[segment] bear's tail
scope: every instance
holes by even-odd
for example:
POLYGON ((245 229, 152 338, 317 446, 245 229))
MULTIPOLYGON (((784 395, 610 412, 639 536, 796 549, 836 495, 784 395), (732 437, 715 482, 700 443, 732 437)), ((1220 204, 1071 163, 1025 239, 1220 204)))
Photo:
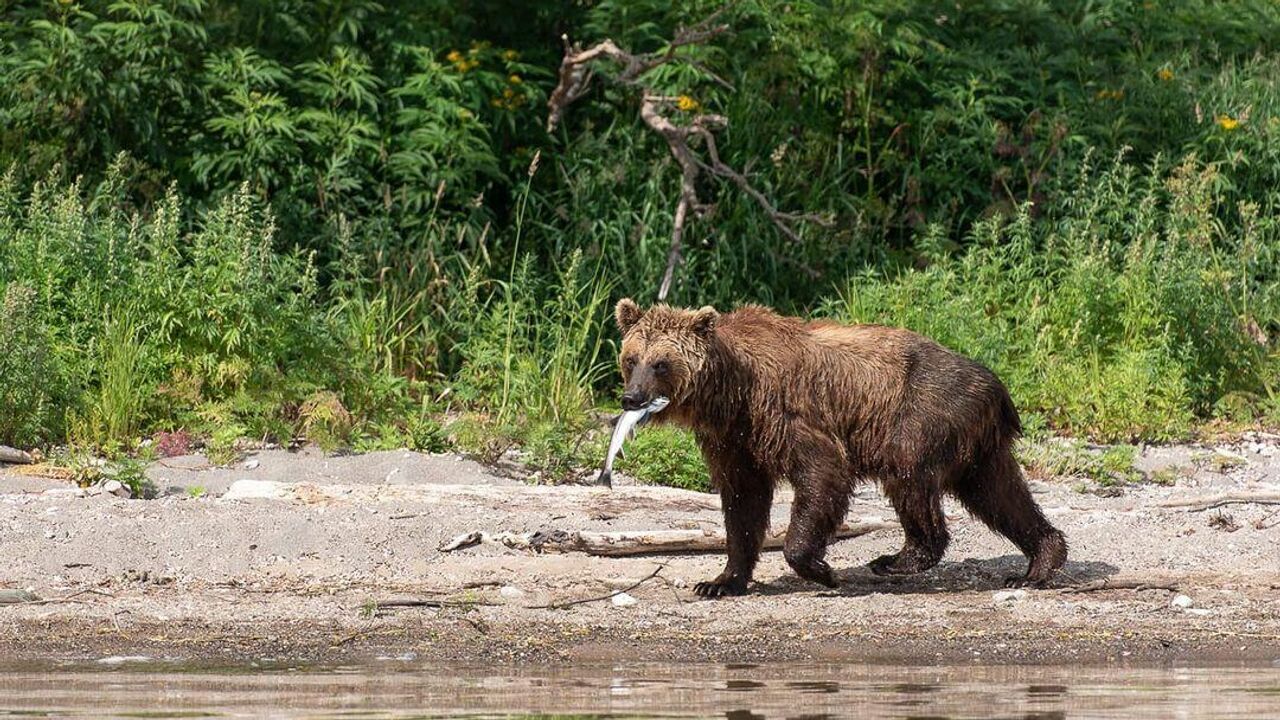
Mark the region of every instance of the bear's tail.
POLYGON ((1011 442, 1022 436, 1023 429, 1018 411, 1007 389, 1000 383, 998 402, 998 423, 1002 434, 1011 442))

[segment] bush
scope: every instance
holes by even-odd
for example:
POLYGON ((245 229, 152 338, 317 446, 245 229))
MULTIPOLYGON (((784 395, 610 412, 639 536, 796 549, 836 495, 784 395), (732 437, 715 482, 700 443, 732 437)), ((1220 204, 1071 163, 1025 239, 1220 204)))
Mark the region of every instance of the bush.
POLYGON ((657 426, 640 430, 627 444, 623 457, 616 462, 617 469, 630 475, 642 483, 664 485, 702 492, 711 491, 709 474, 699 449, 691 433, 680 429, 666 426, 657 426))
MULTIPOLYGON (((1170 439, 1186 434, 1195 418, 1209 417, 1223 397, 1247 397, 1261 409, 1270 401, 1278 359, 1265 338, 1280 328, 1280 287, 1277 283, 1275 246, 1280 240, 1280 226, 1251 204, 1219 208, 1213 190, 1220 176, 1218 167, 1189 160, 1167 172, 1158 166, 1143 172, 1120 160, 1100 173, 1083 173, 1067 210, 1035 223, 1025 210, 1010 222, 993 219, 976 227, 968 251, 955 255, 930 248, 929 267, 892 274, 867 273, 850 283, 842 301, 830 308, 844 319, 906 326, 987 364, 1007 382, 1018 404, 1061 430, 1109 440, 1170 439), (1243 233, 1227 233, 1218 220, 1220 214, 1239 215, 1243 233)), ((927 249, 939 238, 935 232, 921 243, 927 249)))
POLYGON ((22 447, 48 441, 57 437, 60 428, 62 403, 66 400, 59 396, 59 375, 51 339, 36 313, 36 292, 29 287, 16 282, 5 287, 0 302, 0 360, 0 444, 22 447))

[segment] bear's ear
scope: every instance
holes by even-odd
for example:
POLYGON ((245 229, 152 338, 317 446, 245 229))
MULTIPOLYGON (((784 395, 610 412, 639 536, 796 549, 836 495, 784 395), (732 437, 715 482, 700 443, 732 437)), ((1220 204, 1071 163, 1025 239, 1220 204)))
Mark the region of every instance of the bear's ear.
POLYGON ((709 337, 714 331, 719 318, 719 314, 712 306, 704 306, 694 312, 691 322, 691 328, 697 334, 704 337, 709 337))
POLYGON ((645 311, 640 308, 634 301, 629 298, 624 298, 617 303, 615 310, 615 318, 617 326, 621 334, 625 335, 644 317, 645 311))

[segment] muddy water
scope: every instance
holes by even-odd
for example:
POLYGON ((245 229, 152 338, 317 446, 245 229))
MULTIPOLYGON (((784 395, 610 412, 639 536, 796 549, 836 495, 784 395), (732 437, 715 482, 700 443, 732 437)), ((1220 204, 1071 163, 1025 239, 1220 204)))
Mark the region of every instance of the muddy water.
POLYGON ((194 670, 170 664, 113 659, 113 663, 0 672, 0 717, 136 718, 141 717, 392 718, 572 716, 576 718, 655 717, 794 718, 858 717, 863 718, 1280 718, 1280 668, 1157 669, 988 666, 910 667, 855 665, 770 665, 463 667, 415 664, 401 659, 357 667, 320 668, 256 667, 227 670, 194 670))

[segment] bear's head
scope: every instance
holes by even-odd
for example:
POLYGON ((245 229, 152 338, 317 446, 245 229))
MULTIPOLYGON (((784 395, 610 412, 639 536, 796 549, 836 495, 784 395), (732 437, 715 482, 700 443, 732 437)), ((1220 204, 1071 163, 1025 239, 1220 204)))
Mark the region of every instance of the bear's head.
POLYGON ((706 362, 719 315, 713 307, 705 306, 696 310, 680 309, 659 305, 644 310, 630 299, 623 299, 616 306, 615 318, 622 337, 620 365, 625 387, 621 405, 626 410, 640 409, 657 397, 666 397, 677 405, 683 403, 690 395, 706 362))

